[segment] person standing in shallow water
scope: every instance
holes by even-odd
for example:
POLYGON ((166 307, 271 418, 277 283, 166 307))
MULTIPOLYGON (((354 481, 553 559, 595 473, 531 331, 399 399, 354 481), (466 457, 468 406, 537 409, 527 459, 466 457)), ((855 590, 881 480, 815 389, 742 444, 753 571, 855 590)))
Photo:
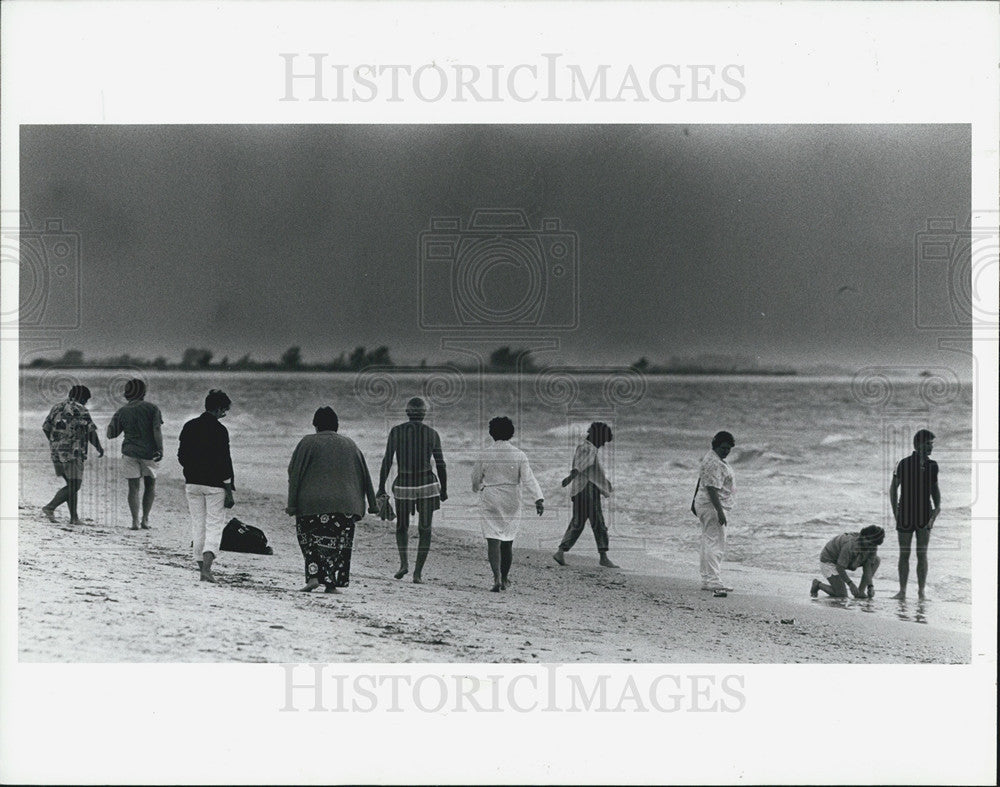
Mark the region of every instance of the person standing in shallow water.
POLYGON ((927 429, 921 429, 913 437, 914 453, 899 462, 895 470, 889 490, 890 500, 895 521, 900 552, 898 566, 900 591, 892 598, 905 600, 908 581, 910 556, 912 541, 916 537, 918 597, 924 600, 928 566, 927 554, 931 530, 940 511, 941 501, 938 479, 938 464, 930 459, 935 435, 927 429))
POLYGON ((127 403, 114 414, 107 428, 107 437, 110 441, 123 433, 121 470, 128 483, 128 503, 132 519, 131 530, 149 529, 148 519, 155 497, 155 469, 163 455, 163 447, 161 426, 163 421, 159 408, 155 405, 145 401, 146 383, 136 377, 126 384, 124 393, 127 403), (143 487, 140 502, 140 483, 143 487))
POLYGON ((515 432, 513 422, 508 417, 497 417, 489 421, 489 433, 494 442, 483 450, 475 462, 472 472, 472 490, 479 494, 482 531, 487 540, 488 556, 494 579, 492 593, 504 590, 509 586, 509 573, 512 563, 512 545, 520 524, 522 485, 533 496, 536 512, 540 517, 544 511, 542 491, 532 472, 525 453, 509 443, 515 432))
POLYGON ((288 468, 288 493, 286 514, 296 517, 297 538, 305 561, 306 584, 301 590, 309 593, 323 583, 327 593, 336 593, 339 587, 348 587, 355 525, 364 516, 366 499, 369 513, 377 512, 370 474, 362 452, 351 439, 338 433, 339 418, 331 407, 321 407, 315 413, 312 421, 316 433, 302 438, 294 450, 288 468))
POLYGON ((723 583, 720 576, 721 563, 724 556, 726 543, 727 512, 731 510, 735 502, 735 483, 734 474, 729 464, 725 461, 735 444, 734 436, 727 431, 720 431, 713 437, 711 450, 701 459, 700 471, 691 510, 700 520, 702 527, 700 554, 700 570, 703 590, 714 590, 721 595, 733 589, 723 583))
POLYGON ((65 486, 59 489, 51 501, 41 509, 50 522, 56 522, 55 509, 66 502, 70 515, 70 524, 79 524, 78 509, 78 497, 83 477, 84 463, 87 457, 88 444, 94 446, 100 458, 105 455, 97 434, 97 429, 85 405, 91 397, 90 389, 83 385, 73 385, 70 390, 67 399, 52 407, 41 428, 50 444, 51 457, 56 476, 65 481, 65 486))
POLYGON ((399 580, 409 572, 408 555, 408 530, 410 516, 417 513, 419 538, 417 554, 412 581, 418 584, 422 582, 422 572, 428 555, 431 542, 433 512, 439 509, 441 503, 447 500, 447 475, 440 438, 435 430, 423 423, 428 411, 426 401, 414 396, 406 405, 407 422, 393 427, 389 434, 380 472, 378 496, 385 496, 385 485, 395 457, 397 464, 397 475, 391 487, 396 500, 397 514, 396 540, 401 564, 394 576, 399 580), (432 461, 437 473, 432 469, 432 461))
POLYGON ((598 450, 613 439, 612 429, 604 422, 593 422, 588 429, 587 435, 575 451, 571 473, 561 482, 563 487, 569 486, 572 505, 571 519, 553 559, 561 565, 565 565, 564 553, 571 549, 583 531, 587 521, 591 523, 600 558, 599 562, 602 567, 618 568, 608 557, 609 537, 603 514, 601 503, 601 495, 611 496, 613 488, 598 459, 598 450))

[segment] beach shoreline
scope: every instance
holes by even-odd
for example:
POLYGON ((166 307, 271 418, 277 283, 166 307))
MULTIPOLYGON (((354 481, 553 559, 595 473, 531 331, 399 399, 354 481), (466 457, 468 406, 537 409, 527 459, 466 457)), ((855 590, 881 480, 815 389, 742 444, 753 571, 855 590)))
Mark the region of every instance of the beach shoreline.
POLYGON ((47 521, 39 508, 58 485, 39 462, 21 464, 18 545, 18 653, 22 662, 219 662, 718 663, 968 663, 971 658, 971 631, 946 619, 936 621, 933 601, 923 617, 914 601, 907 621, 885 585, 873 602, 809 599, 807 577, 725 563, 728 579, 738 588, 725 599, 699 589, 695 556, 669 564, 636 552, 612 553, 623 569, 602 569, 586 533, 563 568, 545 550, 515 546, 511 589, 493 594, 483 538, 473 531, 437 526, 422 585, 391 577, 398 564, 393 525, 370 515, 358 524, 350 586, 336 595, 298 593, 304 575, 292 519, 284 516, 279 496, 238 490, 233 516, 265 530, 276 554, 267 556, 222 552, 216 563, 220 584, 201 583, 187 545, 190 539, 183 485, 179 479, 161 479, 149 531, 129 531, 123 479, 111 479, 103 517, 94 517, 83 497, 82 525, 70 528, 64 508, 57 525, 47 521))

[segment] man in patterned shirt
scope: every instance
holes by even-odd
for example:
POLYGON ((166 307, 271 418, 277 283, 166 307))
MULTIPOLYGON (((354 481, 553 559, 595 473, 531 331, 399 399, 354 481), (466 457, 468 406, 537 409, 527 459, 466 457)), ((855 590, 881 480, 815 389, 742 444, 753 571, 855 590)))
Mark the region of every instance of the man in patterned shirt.
POLYGON ((87 458, 88 444, 93 445, 101 458, 104 454, 94 423, 85 405, 92 395, 88 387, 75 384, 70 390, 67 399, 52 408, 44 422, 42 428, 50 445, 51 454, 56 476, 64 480, 65 484, 42 510, 50 522, 55 522, 55 509, 64 502, 69 506, 70 524, 79 524, 77 505, 79 492, 82 482, 84 462, 87 458))

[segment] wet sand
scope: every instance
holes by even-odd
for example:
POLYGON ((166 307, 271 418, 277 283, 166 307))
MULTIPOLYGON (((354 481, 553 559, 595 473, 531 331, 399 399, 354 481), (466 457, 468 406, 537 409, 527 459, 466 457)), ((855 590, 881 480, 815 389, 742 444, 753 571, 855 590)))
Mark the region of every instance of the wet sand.
MULTIPOLYGON (((322 662, 859 663, 968 663, 971 635, 940 615, 943 625, 934 625, 934 614, 913 602, 903 607, 887 598, 896 589, 885 586, 873 603, 808 598, 808 577, 726 565, 727 579, 739 588, 724 599, 700 590, 694 554, 688 563, 666 564, 637 553, 611 551, 621 569, 602 569, 586 533, 561 568, 547 551, 515 547, 510 589, 492 594, 484 540, 473 532, 437 527, 422 586, 391 577, 398 565, 393 525, 368 515, 357 528, 350 586, 337 594, 299 593, 305 577, 292 519, 283 514, 284 500, 240 490, 231 515, 265 530, 275 554, 267 556, 222 552, 216 562, 217 585, 201 582, 188 548, 190 535, 182 483, 176 479, 161 479, 149 531, 130 531, 122 479, 116 494, 121 510, 106 505, 103 519, 81 506, 82 525, 70 527, 64 506, 53 525, 40 511, 57 486, 42 464, 23 464, 19 515, 18 650, 22 662, 322 662)), ((412 538, 410 564, 417 544, 412 538)))

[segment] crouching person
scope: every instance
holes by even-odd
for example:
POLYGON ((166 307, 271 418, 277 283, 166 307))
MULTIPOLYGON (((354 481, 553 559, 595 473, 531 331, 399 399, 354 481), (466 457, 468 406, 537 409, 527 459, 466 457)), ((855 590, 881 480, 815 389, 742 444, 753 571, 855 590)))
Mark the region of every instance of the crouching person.
POLYGON ((815 598, 820 590, 833 597, 846 599, 848 592, 856 598, 868 597, 872 598, 874 594, 873 578, 881 562, 876 550, 884 542, 885 534, 884 529, 876 526, 869 526, 856 533, 845 533, 830 540, 824 547, 820 556, 820 571, 823 581, 813 580, 810 593, 815 598), (861 584, 855 584, 848 572, 862 568, 861 584))

